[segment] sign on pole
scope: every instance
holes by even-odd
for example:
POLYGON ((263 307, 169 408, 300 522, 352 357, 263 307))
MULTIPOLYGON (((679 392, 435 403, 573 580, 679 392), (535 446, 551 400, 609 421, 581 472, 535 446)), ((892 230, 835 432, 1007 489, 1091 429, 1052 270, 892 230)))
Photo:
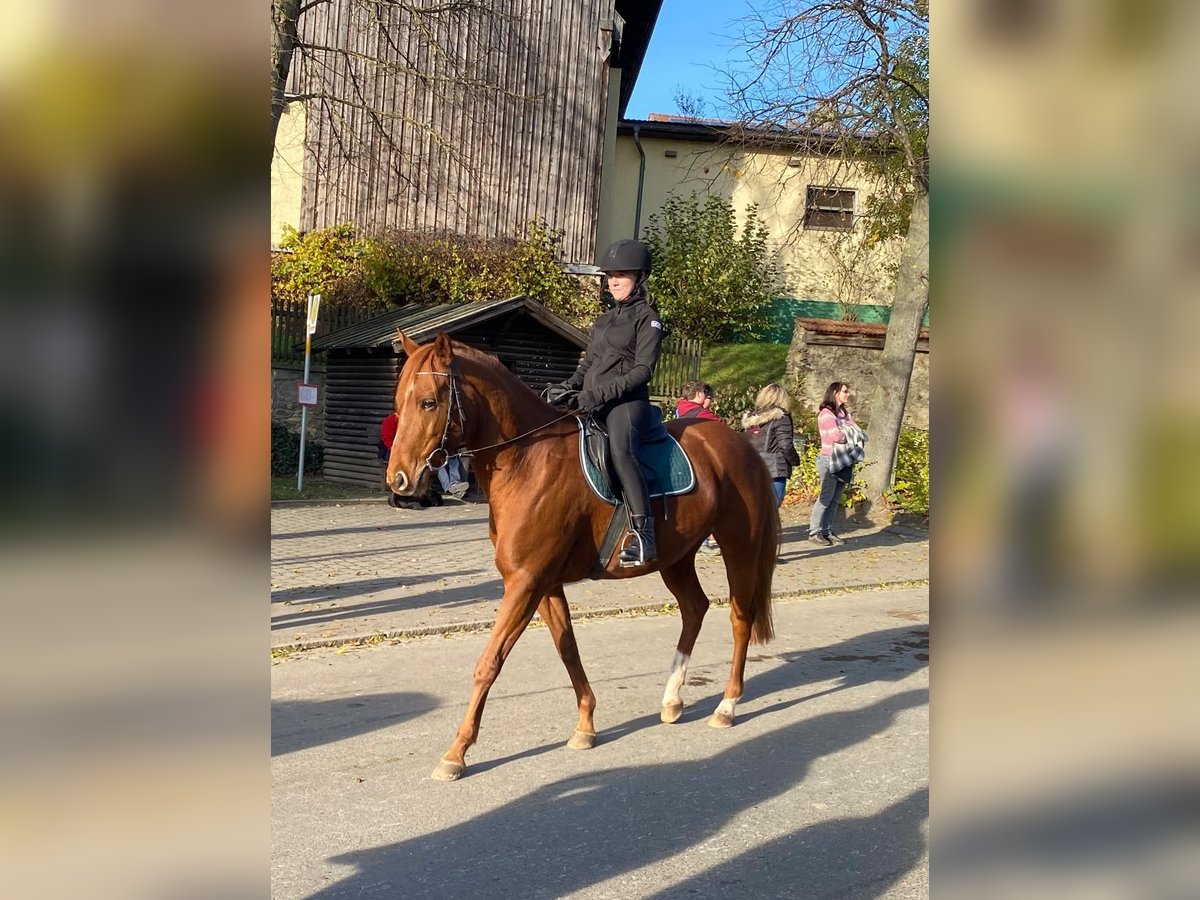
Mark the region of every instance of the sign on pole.
POLYGON ((318 384, 299 383, 297 386, 298 390, 298 401, 299 405, 308 407, 319 405, 318 384))
POLYGON ((308 300, 307 325, 307 334, 311 335, 315 334, 317 325, 318 311, 322 294, 317 294, 310 294, 308 300))

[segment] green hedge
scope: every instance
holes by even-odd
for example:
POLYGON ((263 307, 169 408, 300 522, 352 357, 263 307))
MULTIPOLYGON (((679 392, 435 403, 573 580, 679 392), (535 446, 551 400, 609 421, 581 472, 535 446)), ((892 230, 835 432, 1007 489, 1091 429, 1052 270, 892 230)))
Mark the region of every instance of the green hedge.
MULTIPOLYGON (((298 469, 300 436, 280 423, 272 423, 271 430, 271 476, 280 476, 295 475, 298 469)), ((305 446, 305 474, 316 474, 322 471, 324 458, 324 445, 308 439, 305 446)))

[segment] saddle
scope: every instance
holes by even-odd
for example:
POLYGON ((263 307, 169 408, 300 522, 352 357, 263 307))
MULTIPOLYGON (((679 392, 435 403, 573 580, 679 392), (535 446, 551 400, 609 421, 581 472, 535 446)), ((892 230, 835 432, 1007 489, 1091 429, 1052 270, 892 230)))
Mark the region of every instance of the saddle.
MULTIPOLYGON (((650 499, 687 493, 695 488, 695 473, 689 459, 679 444, 663 425, 661 410, 652 407, 653 424, 643 435, 637 456, 646 480, 650 499)), ((580 458, 585 477, 594 493, 609 505, 617 506, 621 501, 613 487, 614 481, 611 468, 607 433, 601 424, 590 416, 582 416, 578 419, 580 438, 580 458)))

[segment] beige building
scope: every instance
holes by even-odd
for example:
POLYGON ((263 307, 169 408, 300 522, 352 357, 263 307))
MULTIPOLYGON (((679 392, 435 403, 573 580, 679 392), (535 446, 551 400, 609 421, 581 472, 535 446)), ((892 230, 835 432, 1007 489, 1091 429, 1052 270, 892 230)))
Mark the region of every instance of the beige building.
POLYGON ((785 293, 808 300, 890 305, 893 271, 899 257, 900 241, 872 250, 864 245, 861 215, 874 183, 861 167, 834 156, 819 140, 789 147, 774 143, 731 142, 723 126, 655 115, 650 122, 622 121, 616 131, 611 165, 602 181, 597 240, 598 248, 620 238, 642 234, 670 196, 716 194, 730 201, 742 222, 746 208, 753 203, 769 231, 769 240, 786 279, 785 293))

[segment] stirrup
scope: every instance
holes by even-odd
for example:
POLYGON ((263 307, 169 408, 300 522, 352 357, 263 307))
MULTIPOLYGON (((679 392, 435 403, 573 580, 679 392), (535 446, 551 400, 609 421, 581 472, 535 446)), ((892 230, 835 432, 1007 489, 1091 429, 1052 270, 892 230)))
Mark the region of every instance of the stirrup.
POLYGON ((645 565, 645 548, 641 535, 636 531, 631 529, 626 533, 633 541, 625 540, 618 554, 618 563, 620 568, 630 568, 645 565), (636 545, 636 557, 626 559, 625 554, 635 547, 636 545))

